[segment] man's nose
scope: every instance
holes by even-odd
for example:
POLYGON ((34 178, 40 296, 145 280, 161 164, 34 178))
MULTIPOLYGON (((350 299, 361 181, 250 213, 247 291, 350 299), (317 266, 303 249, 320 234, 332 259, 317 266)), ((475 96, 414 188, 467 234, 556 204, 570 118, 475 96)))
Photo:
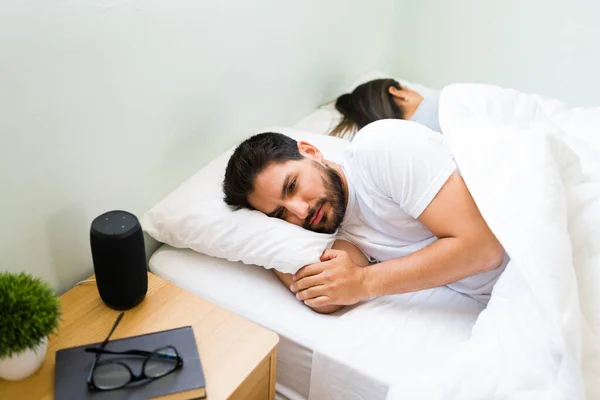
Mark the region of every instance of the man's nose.
POLYGON ((304 220, 308 216, 310 208, 308 203, 300 199, 290 199, 286 207, 288 211, 295 215, 295 216, 301 220, 304 220))

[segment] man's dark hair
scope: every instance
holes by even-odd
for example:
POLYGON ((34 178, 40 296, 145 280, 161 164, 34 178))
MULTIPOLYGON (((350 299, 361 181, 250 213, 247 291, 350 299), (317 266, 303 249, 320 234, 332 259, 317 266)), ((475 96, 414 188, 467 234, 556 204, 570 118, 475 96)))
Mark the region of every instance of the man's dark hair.
POLYGON ((248 196, 253 192, 256 178, 266 167, 273 163, 283 163, 290 160, 299 160, 303 158, 298 148, 297 141, 285 135, 272 132, 267 132, 252 136, 240 144, 235 150, 228 163, 223 184, 224 199, 227 204, 236 210, 244 208, 253 209, 248 200, 248 196))

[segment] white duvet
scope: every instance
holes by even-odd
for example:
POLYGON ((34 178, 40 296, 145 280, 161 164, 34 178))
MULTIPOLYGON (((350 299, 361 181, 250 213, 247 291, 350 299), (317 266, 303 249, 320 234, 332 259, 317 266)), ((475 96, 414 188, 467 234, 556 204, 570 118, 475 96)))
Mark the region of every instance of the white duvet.
MULTIPOLYGON (((446 139, 453 151, 462 174, 482 214, 511 257, 511 261, 496 286, 487 308, 478 317, 469 340, 449 353, 447 362, 406 375, 406 368, 399 368, 388 393, 388 399, 486 399, 563 399, 567 400, 600 399, 600 108, 571 108, 558 101, 486 85, 456 84, 443 89, 440 102, 440 122, 446 139)), ((360 306, 355 314, 348 312, 341 318, 360 318, 360 306)), ((373 331, 373 341, 377 341, 377 332, 373 331)))
POLYGON ((441 125, 466 182, 484 217, 509 254, 512 260, 494 290, 491 301, 474 326, 471 339, 460 351, 442 380, 436 397, 447 399, 600 399, 600 174, 600 109, 570 108, 558 101, 485 85, 453 85, 443 91, 440 104, 441 125))

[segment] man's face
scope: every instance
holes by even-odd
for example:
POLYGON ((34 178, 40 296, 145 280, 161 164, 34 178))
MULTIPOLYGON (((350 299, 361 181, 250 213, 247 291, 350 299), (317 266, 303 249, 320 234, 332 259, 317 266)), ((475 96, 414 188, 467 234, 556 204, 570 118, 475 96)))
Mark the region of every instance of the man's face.
POLYGON ((279 164, 273 163, 269 165, 257 176, 253 191, 248 198, 249 203, 256 209, 270 216, 278 218, 312 231, 323 233, 334 233, 339 226, 344 216, 346 205, 346 197, 341 178, 336 170, 324 164, 319 152, 315 158, 310 153, 304 159, 289 161, 279 164))

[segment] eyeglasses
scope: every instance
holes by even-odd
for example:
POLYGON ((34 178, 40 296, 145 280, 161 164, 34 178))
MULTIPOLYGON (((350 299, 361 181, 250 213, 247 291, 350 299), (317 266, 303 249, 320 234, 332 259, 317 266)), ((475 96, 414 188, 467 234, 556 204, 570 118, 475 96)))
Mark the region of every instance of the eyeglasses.
POLYGON ((161 378, 182 367, 183 361, 174 346, 168 346, 151 351, 139 350, 117 351, 106 350, 105 348, 111 336, 125 314, 121 311, 108 335, 99 347, 89 347, 84 349, 84 352, 95 353, 96 356, 91 366, 87 379, 88 390, 112 390, 121 388, 131 383, 145 380, 161 378), (129 366, 117 358, 101 362, 98 361, 101 354, 132 356, 146 357, 142 364, 141 373, 138 375, 134 374, 129 366))

